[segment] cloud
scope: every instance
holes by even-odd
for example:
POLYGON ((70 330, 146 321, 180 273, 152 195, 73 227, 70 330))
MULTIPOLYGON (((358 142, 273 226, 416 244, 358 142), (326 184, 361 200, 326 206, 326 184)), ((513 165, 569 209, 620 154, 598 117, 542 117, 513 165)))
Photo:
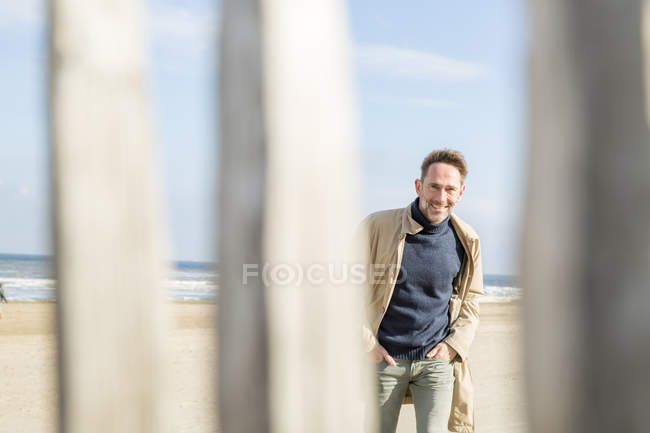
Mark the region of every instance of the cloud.
POLYGON ((0 0, 0 29, 11 28, 19 28, 27 26, 40 26, 45 22, 46 12, 46 4, 45 0, 0 0))
POLYGON ((437 54, 385 45, 364 45, 357 48, 359 62, 362 66, 370 68, 392 76, 432 80, 468 80, 475 79, 483 75, 486 69, 483 65, 442 56, 437 54))
MULTIPOLYGON (((144 10, 145 30, 156 47, 182 54, 195 55, 201 55, 211 51, 216 52, 219 23, 217 14, 215 10, 205 13, 199 13, 189 8, 171 4, 161 1, 149 1, 144 4, 148 8, 144 10)), ((0 29, 29 29, 45 25, 47 12, 46 0, 0 0, 0 29)))
POLYGON ((216 52, 219 23, 217 12, 210 12, 201 14, 184 7, 153 2, 150 7, 147 24, 153 44, 160 48, 177 53, 197 56, 204 55, 210 52, 216 52))

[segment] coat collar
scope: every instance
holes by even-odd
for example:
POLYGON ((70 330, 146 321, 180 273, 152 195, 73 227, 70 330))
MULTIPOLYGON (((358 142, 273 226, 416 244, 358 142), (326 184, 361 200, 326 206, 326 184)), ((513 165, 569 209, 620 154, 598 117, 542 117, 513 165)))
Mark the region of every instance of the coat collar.
POLYGON ((408 234, 412 235, 420 232, 423 228, 413 217, 411 211, 411 204, 410 204, 404 208, 402 212, 402 228, 401 230, 402 234, 408 234))

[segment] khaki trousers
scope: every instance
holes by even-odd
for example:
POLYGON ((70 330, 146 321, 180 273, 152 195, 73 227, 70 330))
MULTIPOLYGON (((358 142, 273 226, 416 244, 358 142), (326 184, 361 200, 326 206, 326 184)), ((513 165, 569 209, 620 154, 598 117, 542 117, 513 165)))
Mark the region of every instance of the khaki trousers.
POLYGON ((404 396, 409 388, 412 396, 416 415, 417 433, 448 433, 447 427, 450 414, 453 392, 454 377, 453 370, 453 362, 434 359, 412 360, 395 359, 397 366, 391 366, 383 360, 376 365, 377 373, 380 421, 380 433, 395 433, 399 414, 404 396))

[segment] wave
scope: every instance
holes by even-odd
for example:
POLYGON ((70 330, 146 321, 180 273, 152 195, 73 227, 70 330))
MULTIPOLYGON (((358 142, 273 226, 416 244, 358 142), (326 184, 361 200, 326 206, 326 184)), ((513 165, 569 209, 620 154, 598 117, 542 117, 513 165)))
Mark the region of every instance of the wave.
POLYGON ((6 277, 0 279, 0 283, 2 283, 5 289, 16 289, 31 288, 45 290, 54 290, 55 288, 56 280, 49 278, 24 278, 6 277))
MULTIPOLYGON (((18 278, 13 277, 0 279, 3 284, 8 301, 53 301, 56 297, 56 280, 51 278, 18 278)), ((161 289, 165 290, 171 300, 184 300, 195 301, 216 300, 219 287, 215 279, 193 279, 169 279, 162 282, 161 289)), ((484 294, 480 302, 507 302, 521 298, 523 290, 515 286, 485 285, 484 294)))
POLYGON ((521 296, 523 292, 521 288, 514 286, 501 286, 486 285, 484 288, 484 294, 487 296, 521 296))
MULTIPOLYGON (((56 300, 56 280, 49 278, 19 278, 12 277, 8 278, 1 278, 0 281, 3 285, 4 292, 9 302, 27 302, 50 301, 56 300)), ((164 280, 161 284, 161 289, 166 291, 171 300, 192 300, 196 301, 211 300, 215 300, 218 286, 214 280, 197 279, 197 280, 184 279, 182 280, 175 279, 171 280, 164 280)))
MULTIPOLYGON (((47 290, 54 290, 56 287, 56 280, 49 278, 13 278, 0 278, 0 281, 5 289, 13 289, 18 290, 28 288, 47 290)), ((162 285, 166 287, 191 288, 201 288, 207 290, 215 290, 217 287, 216 281, 212 280, 197 279, 197 280, 184 279, 182 280, 163 280, 162 285)))

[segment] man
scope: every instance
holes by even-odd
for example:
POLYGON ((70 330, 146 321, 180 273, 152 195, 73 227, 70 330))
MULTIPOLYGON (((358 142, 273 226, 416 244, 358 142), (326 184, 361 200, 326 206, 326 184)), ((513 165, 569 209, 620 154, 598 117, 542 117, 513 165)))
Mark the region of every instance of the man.
POLYGON ((466 163, 459 151, 437 150, 428 155, 422 163, 420 178, 415 180, 416 199, 405 208, 377 212, 367 217, 361 225, 368 237, 368 262, 373 270, 369 282, 369 329, 365 330, 368 347, 376 364, 382 433, 395 432, 402 401, 415 404, 417 433, 447 432, 447 428, 457 432, 474 432, 473 393, 467 357, 479 321, 478 298, 482 293, 482 273, 479 240, 473 229, 452 213, 454 207, 461 199, 465 190, 466 163))

